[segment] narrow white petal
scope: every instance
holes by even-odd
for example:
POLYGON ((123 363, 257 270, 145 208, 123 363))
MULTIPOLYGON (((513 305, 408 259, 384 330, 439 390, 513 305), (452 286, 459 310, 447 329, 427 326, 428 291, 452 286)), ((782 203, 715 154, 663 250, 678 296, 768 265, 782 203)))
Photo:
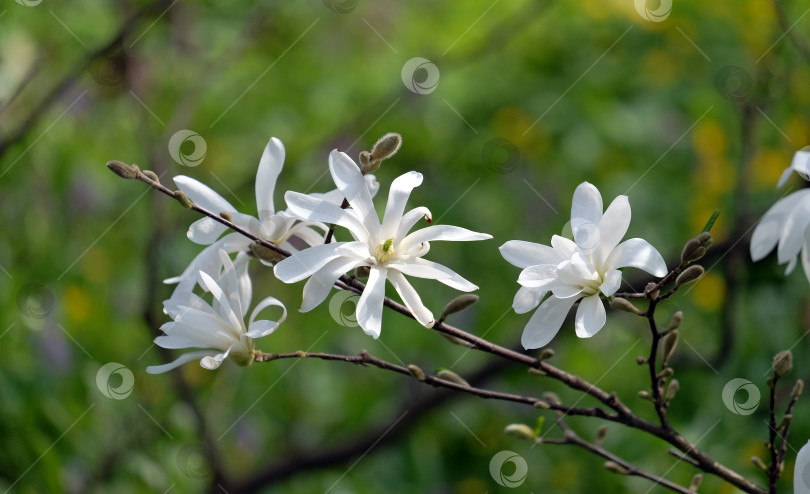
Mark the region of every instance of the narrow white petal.
POLYGON ((403 215, 394 239, 397 245, 409 232, 417 222, 424 218, 429 222, 432 221, 432 215, 429 209, 425 207, 416 207, 403 215))
POLYGON ((559 255, 552 247, 536 243, 518 240, 512 240, 503 244, 499 249, 505 260, 515 266, 521 268, 526 268, 533 265, 550 264, 557 264, 563 260, 559 255))
POLYGON ((548 344, 558 332, 568 313, 575 301, 574 299, 561 299, 551 296, 540 305, 527 324, 522 335, 521 343, 526 350, 540 348, 548 344))
POLYGON ((237 336, 242 333, 243 323, 242 319, 237 314, 237 310, 232 307, 228 298, 222 289, 211 276, 204 272, 200 271, 199 274, 201 283, 207 290, 211 292, 214 298, 219 305, 220 309, 220 314, 224 321, 228 323, 233 331, 237 336))
POLYGON ((373 235, 379 231, 380 225, 378 216, 374 207, 368 187, 358 166, 349 156, 342 152, 335 150, 330 153, 329 160, 329 167, 334 181, 338 188, 351 206, 358 214, 369 233, 373 235))
POLYGON ((223 211, 231 212, 236 210, 233 206, 219 194, 209 187, 194 179, 183 175, 173 177, 173 179, 179 190, 183 192, 193 203, 207 210, 216 214, 223 211))
POLYGON ((805 240, 803 248, 801 254, 801 260, 803 269, 808 280, 810 283, 810 230, 808 230, 805 235, 805 240))
POLYGON ((385 295, 386 269, 374 266, 371 266, 370 273, 365 288, 357 304, 356 314, 358 322, 365 333, 377 339, 381 332, 381 326, 383 311, 383 302, 385 295))
POLYGON ((429 261, 425 263, 403 262, 392 262, 387 265, 388 268, 397 270, 407 275, 421 278, 438 280, 451 277, 451 275, 445 270, 439 268, 440 264, 429 261))
POLYGON ((230 352, 230 348, 223 353, 215 354, 217 355, 203 357, 200 361, 200 365, 204 368, 210 370, 214 370, 218 368, 230 352))
POLYGON ((543 291, 537 291, 531 290, 525 287, 520 287, 514 298, 512 306, 513 310, 518 314, 523 314, 537 307, 545 296, 547 292, 543 291))
POLYGON ((148 366, 145 371, 150 374, 158 374, 166 372, 186 363, 190 361, 218 354, 216 351, 200 351, 196 352, 190 352, 182 355, 173 362, 161 365, 153 366, 148 366))
POLYGON ((603 282, 600 287, 600 291, 608 297, 613 295, 619 288, 621 284, 622 279, 622 275, 621 271, 616 269, 608 271, 605 275, 603 282))
POLYGON ((575 189, 572 202, 571 218, 572 224, 578 220, 584 220, 595 225, 599 223, 603 212, 603 204, 601 195, 597 188, 588 182, 584 182, 575 189))
POLYGON ((556 254, 562 259, 570 259, 571 257, 577 249, 576 243, 571 240, 567 238, 556 235, 552 236, 551 244, 556 254))
POLYGON ((400 244, 400 248, 406 251, 413 246, 417 246, 421 243, 438 240, 461 241, 474 241, 490 239, 493 236, 487 234, 475 232, 464 228, 450 225, 434 225, 416 231, 406 236, 400 244))
POLYGON ((777 188, 782 188, 787 182, 790 177, 794 171, 794 170, 792 166, 785 169, 780 177, 779 182, 778 180, 777 188))
POLYGON ((579 298, 584 290, 581 286, 575 286, 562 284, 558 284, 550 287, 550 289, 555 297, 559 299, 565 299, 574 298, 575 300, 579 298))
POLYGON ((369 245, 363 242, 356 241, 352 242, 341 242, 341 246, 334 251, 339 255, 348 257, 365 260, 372 257, 369 245))
POLYGON ((662 277, 666 275, 668 271, 664 260, 660 253, 650 244, 646 241, 640 238, 632 238, 623 242, 616 247, 606 260, 604 264, 604 269, 608 270, 626 267, 632 267, 641 269, 657 277, 662 277))
POLYGON ((396 178, 392 183, 390 187, 388 199, 384 215, 381 232, 381 238, 386 239, 393 238, 396 234, 403 218, 403 213, 408 199, 413 189, 422 183, 423 177, 421 173, 411 171, 396 178))
POLYGON ((158 336, 154 339, 154 343, 160 347, 168 349, 197 348, 208 348, 208 346, 198 341, 186 337, 172 334, 174 335, 164 335, 158 336))
MULTIPOLYGON (((416 265, 427 266, 447 275, 440 278, 436 278, 438 281, 454 289, 466 292, 477 290, 479 287, 472 283, 451 269, 441 264, 420 258, 415 258, 408 266, 416 265)), ((405 267, 405 270, 400 270, 407 275, 411 275, 405 267)))
POLYGON ((311 276, 304 286, 302 299, 301 312, 307 312, 318 306, 327 298, 333 287, 335 282, 342 276, 359 265, 363 264, 363 261, 355 258, 340 257, 332 260, 311 276))
POLYGON ((590 338, 602 329, 606 321, 606 312, 603 304, 598 294, 582 298, 576 314, 575 326, 577 336, 581 338, 590 338))
POLYGON ((237 283, 236 291, 238 295, 243 312, 242 317, 246 315, 247 308, 249 307, 252 299, 252 284, 248 269, 250 258, 246 253, 240 252, 233 263, 236 271, 237 283))
POLYGON ((286 283, 294 283, 310 276, 330 261, 340 256, 335 252, 337 248, 344 244, 344 242, 336 242, 332 243, 319 245, 305 249, 276 264, 274 268, 275 276, 280 280, 286 283))
POLYGON ((614 199, 605 212, 598 224, 598 245, 596 248, 596 257, 594 261, 599 269, 605 260, 619 243, 626 233, 631 221, 631 210, 627 196, 621 195, 614 199))
MULTIPOLYGON (((227 298, 230 306, 236 314, 238 319, 242 320, 247 311, 248 305, 243 306, 240 294, 240 281, 237 275, 235 266, 228 255, 224 250, 220 249, 218 253, 222 269, 221 273, 211 273, 213 277, 219 274, 217 282, 227 298)), ((246 266, 245 261, 240 261, 240 265, 246 266)), ((243 268, 244 267, 240 267, 240 272, 243 268)))
POLYGON ((799 202, 793 210, 788 214, 780 228, 779 239, 780 239, 777 251, 777 257, 779 264, 784 263, 796 257, 799 253, 804 242, 805 233, 810 225, 810 198, 799 202))
POLYGON ((355 237, 359 240, 367 241, 370 233, 356 215, 329 202, 296 192, 288 191, 285 195, 285 200, 288 206, 288 211, 292 214, 306 220, 328 223, 339 225, 350 230, 355 237))
POLYGON ((764 258, 778 243, 780 230, 787 218, 799 203, 810 197, 810 190, 802 190, 787 196, 777 201, 765 214, 757 225, 752 235, 750 246, 750 250, 753 261, 758 261, 764 258))
MULTIPOLYGON (((282 309, 282 313, 278 320, 273 322, 275 322, 277 326, 284 322, 287 316, 287 311, 285 305, 279 300, 274 297, 270 296, 263 300, 256 306, 251 314, 249 321, 249 327, 252 328, 255 323, 255 319, 261 311, 268 307, 279 307, 282 309)), ((259 336, 248 335, 252 338, 257 338, 266 335, 262 334, 259 336)))
POLYGON ((282 170, 285 158, 285 150, 283 145, 279 139, 271 137, 264 150, 257 172, 255 185, 256 201, 260 220, 270 216, 275 212, 273 198, 278 176, 282 170))
POLYGON ((389 270, 387 274, 388 279, 392 284, 403 301, 419 323, 428 328, 433 326, 434 322, 433 316, 430 310, 426 308, 418 294, 413 287, 401 273, 395 270, 389 270))

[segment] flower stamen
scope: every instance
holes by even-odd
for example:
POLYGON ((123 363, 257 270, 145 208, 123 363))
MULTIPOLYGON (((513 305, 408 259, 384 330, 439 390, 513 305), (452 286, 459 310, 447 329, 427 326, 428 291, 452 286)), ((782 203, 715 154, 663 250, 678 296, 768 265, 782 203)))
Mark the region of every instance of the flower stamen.
POLYGON ((394 254, 393 243, 393 238, 390 238, 380 243, 375 250, 374 254, 376 259, 381 263, 384 263, 391 259, 394 254))

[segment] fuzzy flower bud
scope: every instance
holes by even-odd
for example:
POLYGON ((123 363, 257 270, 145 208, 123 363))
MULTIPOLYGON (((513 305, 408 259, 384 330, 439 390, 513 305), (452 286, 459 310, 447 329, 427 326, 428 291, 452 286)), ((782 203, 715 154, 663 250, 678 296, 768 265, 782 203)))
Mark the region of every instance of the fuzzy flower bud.
POLYGON ((782 377, 791 371, 793 366, 793 360, 792 353, 788 350, 777 353, 773 360, 773 364, 774 374, 778 377, 782 377))
POLYGON ((133 167, 122 162, 117 160, 111 160, 106 165, 111 171, 122 178, 127 179, 133 179, 137 178, 137 171, 133 167))
POLYGON ((695 282, 703 275, 705 271, 703 267, 699 265, 692 265, 685 269, 677 278, 675 284, 675 288, 679 288, 684 285, 695 282))
POLYGON ((533 429, 527 425, 523 424, 510 424, 505 427, 504 431, 506 434, 519 439, 526 439, 531 440, 535 438, 535 433, 533 429))
POLYGON ((480 296, 473 294, 463 294, 450 301, 445 307, 441 316, 441 320, 445 319, 450 315, 465 310, 478 302, 480 296))
POLYGON ((615 297, 610 303, 610 307, 614 309, 639 315, 644 313, 633 304, 626 299, 621 297, 615 297))

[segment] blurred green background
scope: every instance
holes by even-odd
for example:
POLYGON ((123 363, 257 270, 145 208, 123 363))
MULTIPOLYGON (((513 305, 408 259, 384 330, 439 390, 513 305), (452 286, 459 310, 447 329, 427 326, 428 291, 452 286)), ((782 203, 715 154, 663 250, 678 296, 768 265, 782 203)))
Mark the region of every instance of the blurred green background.
MULTIPOLYGON (((270 362, 242 369, 228 363, 212 373, 191 362, 174 373, 151 377, 143 370, 168 358, 150 343, 164 319, 160 303, 171 291, 159 281, 179 273, 200 249, 184 236, 195 215, 139 183, 121 181, 103 166, 113 158, 154 170, 169 184, 172 175, 187 174, 212 186, 244 213, 255 213, 253 182, 261 151, 271 135, 284 141, 288 157, 276 191, 276 208, 283 207, 283 190, 323 192, 334 188, 326 171, 328 151, 337 147, 355 156, 388 130, 403 134, 404 148, 377 173, 383 198, 392 179, 410 169, 426 175, 408 205, 427 205, 438 221, 493 234, 494 240, 472 244, 435 243, 429 258, 451 266, 480 287, 481 302, 452 321, 499 344, 516 347, 528 316, 510 311, 519 270, 502 260, 497 247, 511 238, 546 243, 565 226, 575 185, 588 180, 601 190, 606 204, 619 194, 629 194, 634 219, 628 234, 653 242, 673 267, 686 240, 697 234, 716 207, 722 213, 713 231, 717 245, 703 263, 709 272, 696 287, 671 299, 658 311, 662 325, 678 309, 686 313, 675 368, 682 387, 669 412, 676 427, 713 457, 762 485, 766 481, 748 458, 765 455, 767 376, 774 353, 792 347, 797 365, 778 393, 782 408, 794 379, 808 379, 808 283, 800 270, 785 278, 773 255, 754 266, 747 253, 750 228, 782 193, 774 185, 795 151, 810 142, 810 61, 795 47, 810 38, 810 20, 801 1, 785 0, 782 28, 771 1, 676 2, 670 13, 647 21, 630 0, 417 2, 323 1, 291 2, 57 2, 10 0, 0 5, 0 189, 4 233, 0 239, 0 366, 0 492, 274 492, 307 493, 665 492, 643 480, 618 476, 602 469, 603 460, 576 448, 536 446, 503 435, 505 424, 534 422, 541 413, 528 407, 424 389, 405 377, 380 370, 312 360, 270 362), (764 400, 753 415, 736 415, 723 405, 721 390, 734 377, 756 383, 764 400), (501 450, 515 451, 528 461, 527 480, 514 490, 497 484, 489 472, 490 459, 501 450), (168 139, 183 128, 201 135, 207 149, 198 167, 183 166, 170 157, 168 139), (110 399, 96 383, 100 367, 117 362, 135 375, 131 394, 110 399), (402 74, 405 63, 417 56, 432 63, 402 74)), ((382 337, 376 342, 324 303, 309 314, 298 313, 302 284, 284 286, 264 267, 254 264, 255 300, 271 294, 285 301, 291 315, 276 333, 256 343, 264 351, 368 352, 393 362, 452 369, 488 388, 532 395, 554 390, 569 404, 581 395, 453 344, 393 312, 385 314, 382 337)), ((577 340, 570 320, 553 343, 555 364, 618 394, 638 413, 653 420, 652 408, 636 394, 650 385, 635 356, 647 353, 649 334, 639 319, 611 311, 606 328, 591 340, 577 340)), ((604 446, 641 467, 687 486, 696 469, 666 454, 668 445, 611 423, 604 446)), ((789 492, 795 451, 810 437, 809 415, 796 412, 782 487, 789 492)), ((457 293, 442 284, 414 281, 434 314, 457 293)), ((581 436, 593 438, 598 421, 570 420, 581 436)), ((700 492, 736 492, 729 486, 708 476, 700 492)), ((643 273, 627 270, 627 278, 643 287, 643 273)), ((106 384, 127 387, 119 373, 106 384)), ((194 144, 184 143, 180 153, 194 153, 194 144)), ((790 190, 803 186, 794 176, 790 190)))

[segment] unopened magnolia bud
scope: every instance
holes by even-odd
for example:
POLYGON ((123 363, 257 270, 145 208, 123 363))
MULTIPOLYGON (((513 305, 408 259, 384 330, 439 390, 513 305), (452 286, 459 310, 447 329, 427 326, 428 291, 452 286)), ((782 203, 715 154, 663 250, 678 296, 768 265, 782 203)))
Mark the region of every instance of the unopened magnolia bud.
POLYGON ((412 364, 407 366, 407 367, 409 371, 412 376, 420 381, 424 381, 426 379, 426 375, 424 373, 421 368, 415 365, 412 364))
POLYGON ((684 285, 695 282, 703 275, 705 271, 703 267, 699 265, 692 265, 685 269, 677 278, 675 284, 675 288, 679 288, 684 285))
POLYGON ((306 352, 299 350, 295 352, 296 356, 300 358, 306 358, 307 356, 306 352))
POLYGON ((604 466, 607 470, 617 474, 625 475, 629 474, 629 470, 615 462, 611 461, 605 461, 604 466))
POLYGON ((133 167, 122 162, 117 160, 111 160, 106 165, 109 169, 117 175, 122 178, 129 179, 135 179, 137 176, 137 171, 133 167))
POLYGON ((361 166, 361 170, 370 166, 372 159, 371 153, 367 151, 361 151, 359 154, 359 161, 361 166))
POLYGON ((370 267, 368 266, 359 266, 354 270, 355 277, 362 279, 366 279, 369 277, 370 271, 370 267))
POLYGON ((792 354, 790 350, 786 350, 776 354, 773 360, 773 364, 774 373, 777 377, 781 377, 785 375, 791 371, 793 366, 793 359, 792 354))
POLYGON ((594 444, 598 446, 602 443, 607 434, 608 430, 608 429, 607 425, 602 425, 598 428, 596 436, 594 440, 594 444))
POLYGON ((159 178, 156 173, 150 170, 143 170, 143 174, 151 180, 158 183, 159 185, 160 181, 159 178))
POLYGON ((250 253, 256 258, 272 264, 278 263, 286 258, 284 255, 257 242, 250 243, 250 253))
POLYGON ((449 315, 463 311, 478 302, 480 296, 473 294, 464 294, 455 298, 446 305, 442 313, 441 318, 442 320, 446 319, 449 315))
POLYGON ((540 369, 532 367, 528 369, 528 373, 531 375, 538 376, 546 376, 547 374, 546 372, 540 369))
POLYGON ((756 466, 764 471, 767 471, 767 467, 761 459, 757 456, 753 456, 750 460, 756 466))
POLYGON ((676 379, 672 379, 669 383, 667 387, 665 398, 667 402, 671 401, 679 390, 679 381, 676 379))
POLYGON ((783 429, 789 426, 791 422, 793 417, 792 414, 787 414, 782 417, 782 418, 778 424, 777 423, 776 429, 779 430, 783 429))
POLYGON ((225 211, 221 211, 219 214, 221 218, 222 218, 230 222, 232 222, 232 218, 229 212, 225 211))
POLYGON ((644 292, 648 295, 650 299, 654 300, 658 298, 659 293, 659 289, 656 283, 651 282, 646 285, 644 292))
POLYGON ((546 348, 541 351, 538 357, 538 360, 541 361, 547 360, 553 358, 555 355, 554 349, 546 348))
POLYGON ((700 473, 696 473, 693 477, 689 487, 689 491, 692 492, 697 492, 703 479, 703 475, 700 473))
POLYGON ((640 315, 644 313, 633 304, 627 300, 621 297, 615 297, 610 303, 610 307, 616 310, 620 310, 638 315, 640 315))
POLYGON ((372 148, 371 153, 371 157, 375 160, 382 160, 390 158, 399 150, 402 143, 402 138, 400 134, 396 133, 387 133, 376 142, 372 148))
POLYGON ((707 249, 713 245, 713 238, 709 232, 703 232, 696 237, 695 237, 699 242, 701 246, 707 249))
POLYGON ((559 396, 552 392, 546 392, 541 396, 545 399, 544 400, 556 405, 561 405, 561 401, 559 397, 559 396))
POLYGON ((667 333, 674 331, 680 326, 683 320, 683 311, 677 311, 672 317, 669 323, 664 332, 667 333))
POLYGON ((673 330, 664 337, 663 352, 663 364, 666 365, 667 364, 677 345, 679 338, 679 334, 677 330, 673 330))
POLYGON ((665 367, 658 375, 658 377, 663 378, 668 378, 674 375, 674 369, 670 367, 665 367))
POLYGON ((694 238, 689 240, 684 247, 681 258, 682 261, 682 265, 686 265, 696 261, 705 256, 707 250, 713 243, 711 236, 707 231, 694 238))
POLYGON ((447 369, 440 369, 437 373, 437 377, 466 387, 470 387, 469 383, 465 380, 455 373, 447 369))
POLYGON ((519 439, 535 439, 535 434, 533 429, 527 425, 523 424, 510 424, 505 427, 504 431, 506 434, 519 439))
POLYGON ((797 398, 802 394, 804 385, 802 379, 798 379, 795 384, 792 390, 791 395, 792 397, 797 398))
POLYGON ((643 365, 647 363, 647 358, 642 356, 637 356, 636 363, 639 365, 643 365))
POLYGON ((653 399, 651 395, 648 391, 644 390, 642 390, 638 392, 638 396, 643 399, 647 400, 652 401, 653 399))
POLYGON ((192 202, 186 195, 186 194, 178 190, 174 192, 174 198, 184 207, 190 210, 193 206, 192 202))
POLYGON ((552 406, 547 402, 542 400, 536 400, 538 401, 534 402, 533 407, 541 409, 548 409, 552 406))

